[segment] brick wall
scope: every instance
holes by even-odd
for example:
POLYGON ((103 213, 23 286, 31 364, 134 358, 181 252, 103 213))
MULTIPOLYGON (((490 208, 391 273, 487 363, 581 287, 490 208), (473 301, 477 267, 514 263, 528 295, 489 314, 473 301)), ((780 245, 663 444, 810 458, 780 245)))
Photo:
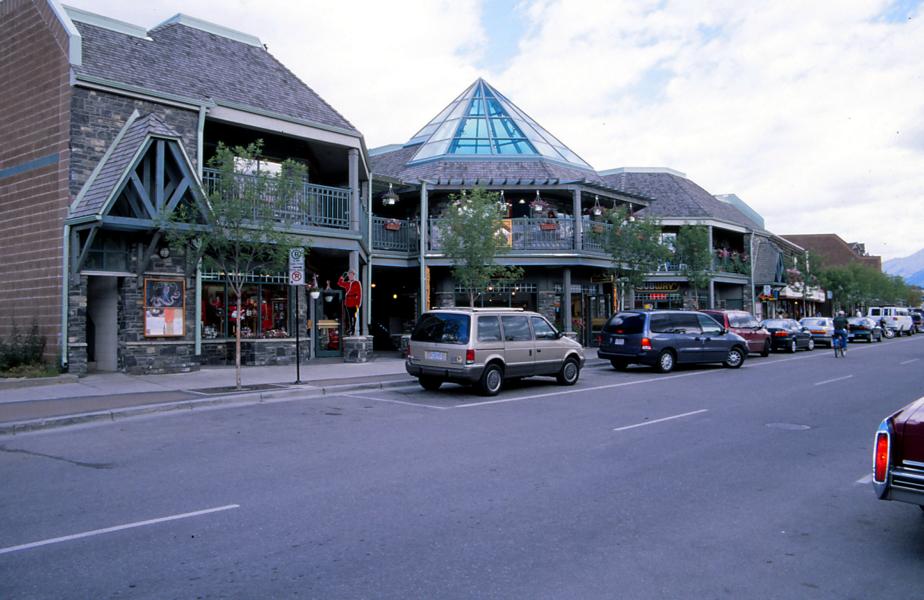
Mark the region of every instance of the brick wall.
POLYGON ((14 321, 21 327, 27 327, 36 318, 46 339, 46 355, 49 359, 57 355, 59 347, 62 271, 63 222, 70 199, 68 192, 68 141, 70 90, 69 81, 68 36, 45 1, 5 0, 0 4, 0 147, 0 301, 0 337, 8 335, 14 321))

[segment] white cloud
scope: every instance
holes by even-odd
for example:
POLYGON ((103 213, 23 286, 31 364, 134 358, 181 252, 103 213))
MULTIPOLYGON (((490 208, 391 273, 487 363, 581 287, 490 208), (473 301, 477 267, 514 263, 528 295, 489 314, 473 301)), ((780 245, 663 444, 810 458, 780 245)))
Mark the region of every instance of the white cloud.
POLYGON ((767 3, 714 0, 710 2, 615 0, 597 2, 569 0, 522 0, 516 8, 523 21, 519 49, 502 73, 482 73, 476 68, 486 42, 479 2, 428 1, 358 2, 223 2, 220 7, 204 0, 157 4, 99 0, 70 0, 74 5, 149 27, 179 11, 258 35, 281 60, 364 133, 370 147, 406 140, 479 75, 485 76, 516 103, 595 167, 662 166, 676 167, 712 193, 736 193, 765 216, 769 228, 780 233, 835 232, 887 257, 909 254, 924 245, 916 231, 924 219, 924 77, 919 58, 924 55, 924 13, 919 5, 910 20, 891 23, 879 18, 888 2, 869 0, 818 3, 788 0, 767 3))

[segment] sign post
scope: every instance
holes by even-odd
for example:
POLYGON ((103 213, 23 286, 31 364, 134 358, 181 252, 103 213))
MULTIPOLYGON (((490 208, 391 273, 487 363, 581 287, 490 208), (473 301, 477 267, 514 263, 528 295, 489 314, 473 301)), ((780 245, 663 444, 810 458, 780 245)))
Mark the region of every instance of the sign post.
POLYGON ((289 249, 289 286, 296 286, 295 301, 296 362, 296 379, 295 384, 301 384, 300 375, 300 327, 299 294, 300 290, 298 288, 305 285, 305 270, 304 249, 299 247, 289 249))

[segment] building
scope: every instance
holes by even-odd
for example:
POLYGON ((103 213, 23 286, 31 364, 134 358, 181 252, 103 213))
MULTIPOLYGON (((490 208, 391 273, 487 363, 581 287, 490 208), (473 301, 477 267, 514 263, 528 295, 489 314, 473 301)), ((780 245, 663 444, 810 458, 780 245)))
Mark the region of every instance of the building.
POLYGON ((477 187, 502 194, 506 206, 509 249, 497 262, 522 266, 526 273, 521 281, 494 285, 478 292, 477 304, 488 306, 517 306, 541 312, 562 329, 575 332, 579 340, 588 345, 614 307, 613 285, 609 269, 611 261, 601 241, 606 228, 602 209, 627 205, 638 211, 649 203, 646 198, 614 188, 586 162, 486 81, 478 78, 405 143, 370 150, 373 178, 373 296, 371 322, 391 334, 401 333, 420 310, 433 306, 446 307, 468 302, 467 291, 456 286, 451 275, 451 261, 441 253, 439 230, 440 216, 452 196, 477 187), (399 198, 388 197, 389 190, 399 198))
POLYGON ((0 336, 7 335, 13 322, 25 327, 34 318, 40 325, 50 353, 72 372, 83 373, 90 369, 153 372, 193 370, 203 363, 227 363, 232 357, 233 314, 241 310, 246 364, 293 363, 295 323, 313 337, 313 355, 339 355, 343 350, 342 292, 334 282, 349 268, 366 278, 369 259, 368 160, 362 136, 351 123, 276 60, 256 37, 181 14, 149 29, 59 5, 57 0, 7 0, 0 4, 0 109, 4 113, 0 133, 0 250, 5 258, 0 265, 0 336), (222 273, 203 272, 170 252, 158 222, 179 206, 206 213, 208 191, 217 175, 207 166, 219 143, 242 146, 257 140, 263 141, 265 160, 259 168, 269 170, 286 159, 298 160, 309 170, 291 232, 311 247, 307 270, 318 275, 324 292, 297 321, 292 306, 299 288, 301 307, 309 306, 303 288, 290 287, 284 273, 250 273, 250 283, 240 303, 230 296, 222 273))
POLYGON ((824 267, 844 266, 851 264, 859 264, 880 271, 882 270, 882 257, 867 254, 864 243, 848 243, 836 234, 830 233, 828 234, 789 234, 782 237, 800 246, 820 259, 824 267))

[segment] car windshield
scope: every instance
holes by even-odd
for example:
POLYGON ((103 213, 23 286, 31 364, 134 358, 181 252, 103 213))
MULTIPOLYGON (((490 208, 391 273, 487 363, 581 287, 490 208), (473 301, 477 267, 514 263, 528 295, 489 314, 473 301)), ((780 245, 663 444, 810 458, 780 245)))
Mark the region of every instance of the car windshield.
POLYGON ((789 327, 789 323, 787 320, 779 319, 771 319, 764 321, 763 326, 769 328, 785 328, 789 327))
POLYGON ((639 313, 619 313, 611 318, 606 324, 603 329, 604 333, 627 334, 638 334, 642 333, 644 326, 644 315, 639 313))
POLYGON ((421 317, 411 337, 411 341, 454 344, 467 344, 469 340, 470 324, 470 319, 468 315, 452 313, 427 313, 421 317))
POLYGON ((812 327, 823 327, 827 325, 827 319, 821 318, 806 318, 801 321, 801 325, 812 327))

